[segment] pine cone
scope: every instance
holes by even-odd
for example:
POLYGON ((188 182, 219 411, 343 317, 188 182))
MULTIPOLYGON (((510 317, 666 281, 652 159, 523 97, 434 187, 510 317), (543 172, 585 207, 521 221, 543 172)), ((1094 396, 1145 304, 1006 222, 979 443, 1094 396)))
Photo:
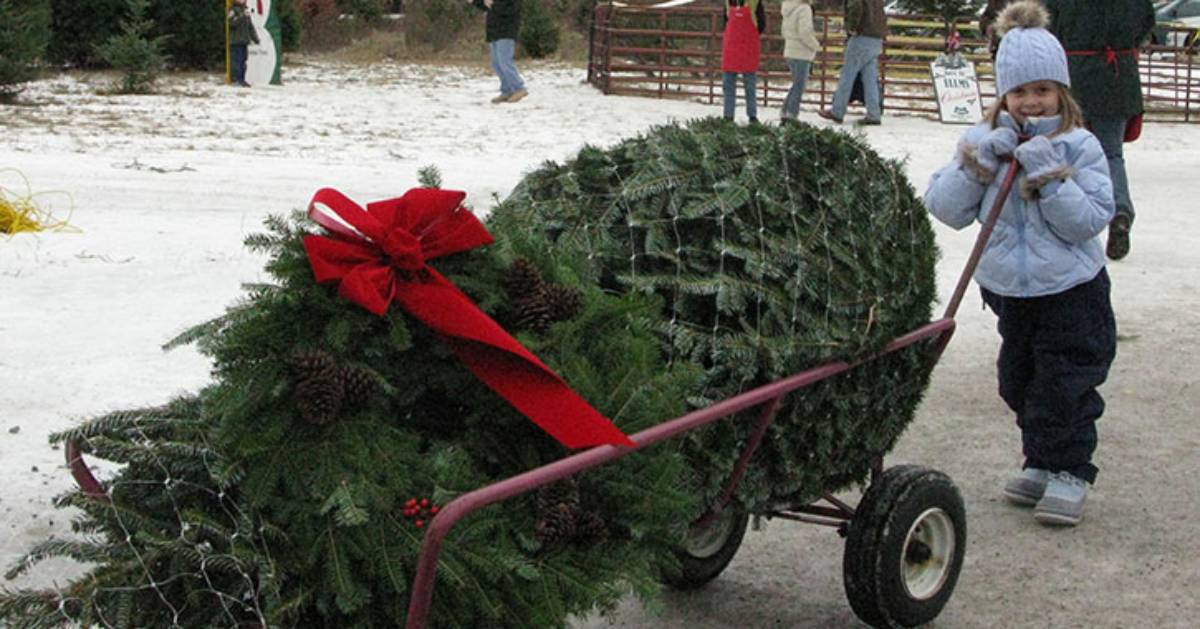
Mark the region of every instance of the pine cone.
POLYGON ((565 321, 574 318, 583 309, 583 294, 576 288, 560 284, 550 284, 545 287, 543 293, 551 322, 565 321))
POLYGON ((343 386, 345 399, 350 405, 365 403, 378 389, 378 383, 364 368, 346 365, 342 367, 338 373, 339 379, 343 386))
POLYGON ((559 504, 556 508, 544 514, 535 526, 535 537, 545 545, 552 545, 559 542, 569 541, 577 537, 577 519, 578 511, 564 504, 559 504))
POLYGON ((344 389, 342 383, 334 379, 318 378, 298 380, 294 396, 296 406, 305 421, 315 424, 323 424, 328 423, 336 419, 341 411, 344 399, 344 389))
POLYGON ((305 421, 315 424, 324 424, 336 419, 341 410, 345 396, 345 386, 338 366, 331 354, 318 350, 301 350, 294 354, 291 361, 291 366, 296 377, 296 383, 294 391, 294 401, 301 416, 305 421))
POLYGON ((593 512, 581 512, 576 519, 574 541, 583 545, 588 545, 597 542, 602 541, 608 537, 608 528, 606 522, 597 514, 593 512))
POLYGON ((512 301, 518 301, 540 293, 544 286, 543 280, 540 272, 532 262, 524 258, 516 258, 513 263, 507 276, 504 281, 504 289, 512 301))
POLYGON ((533 294, 516 301, 516 327, 528 329, 538 333, 544 333, 549 327, 552 322, 544 291, 540 290, 533 294))

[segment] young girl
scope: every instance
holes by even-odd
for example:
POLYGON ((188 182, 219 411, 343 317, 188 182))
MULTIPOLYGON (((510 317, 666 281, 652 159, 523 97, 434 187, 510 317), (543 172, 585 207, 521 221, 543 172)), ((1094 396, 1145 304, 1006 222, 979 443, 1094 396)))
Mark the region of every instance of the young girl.
POLYGON ((1116 211, 1105 155, 1098 140, 1084 128, 1080 109, 1070 95, 1067 58, 1058 40, 1044 28, 1049 18, 1039 2, 1027 0, 1011 4, 999 17, 997 28, 1002 35, 995 66, 998 99, 981 123, 964 133, 955 160, 934 175, 924 200, 935 217, 958 230, 986 218, 999 192, 1000 183, 1015 157, 1023 170, 1013 194, 1007 200, 975 274, 987 306, 996 313, 1002 342, 998 362, 999 394, 1016 414, 1022 437, 1024 460, 1022 472, 1006 484, 1003 495, 1016 504, 1034 506, 1034 517, 1041 523, 1073 525, 1081 520, 1089 482, 1093 484, 1098 470, 1091 460, 1098 441, 1095 425, 1105 406, 1096 388, 1105 381, 1115 353, 1116 331, 1103 246, 1098 238, 1116 211))
POLYGON ((757 123, 756 78, 761 52, 760 36, 765 25, 765 13, 761 0, 725 0, 725 16, 726 22, 723 38, 722 59, 724 110, 724 119, 733 120, 735 112, 737 75, 742 73, 747 114, 751 123, 757 123))
POLYGON ((808 0, 784 0, 781 9, 782 22, 781 33, 785 41, 784 56, 791 73, 793 82, 784 102, 781 117, 781 124, 796 121, 812 61, 820 46, 814 31, 812 8, 808 0))

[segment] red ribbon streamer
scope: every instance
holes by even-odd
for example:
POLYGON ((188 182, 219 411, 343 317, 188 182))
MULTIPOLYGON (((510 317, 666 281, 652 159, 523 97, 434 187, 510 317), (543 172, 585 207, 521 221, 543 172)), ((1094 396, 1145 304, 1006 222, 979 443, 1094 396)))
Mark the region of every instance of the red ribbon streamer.
POLYGON ((316 191, 309 206, 309 217, 328 230, 329 236, 309 235, 303 240, 317 283, 337 281, 339 294, 378 315, 384 315, 394 299, 409 313, 440 334, 457 355, 476 376, 554 438, 571 449, 606 444, 636 446, 622 431, 579 396, 555 373, 476 306, 474 302, 428 264, 427 260, 493 243, 491 235, 471 212, 461 206, 466 193, 425 188, 412 189, 399 198, 369 204, 365 210, 337 190, 325 188, 316 191), (317 205, 328 207, 337 217, 324 213, 317 205))

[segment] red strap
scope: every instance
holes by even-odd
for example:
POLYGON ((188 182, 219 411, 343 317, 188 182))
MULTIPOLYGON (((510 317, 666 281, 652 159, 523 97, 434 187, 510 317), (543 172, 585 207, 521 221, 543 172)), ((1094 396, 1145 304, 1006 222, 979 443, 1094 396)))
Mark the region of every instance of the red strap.
POLYGON ((1114 77, 1118 75, 1119 71, 1119 55, 1137 55, 1137 48, 1121 49, 1114 49, 1110 46, 1106 46, 1104 50, 1074 50, 1065 52, 1069 56, 1096 56, 1104 53, 1106 65, 1113 66, 1113 71, 1114 77))

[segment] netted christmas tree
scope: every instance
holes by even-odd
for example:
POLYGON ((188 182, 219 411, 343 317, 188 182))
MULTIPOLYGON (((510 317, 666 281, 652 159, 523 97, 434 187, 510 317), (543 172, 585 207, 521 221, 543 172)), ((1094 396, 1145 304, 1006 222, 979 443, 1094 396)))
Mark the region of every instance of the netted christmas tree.
MULTIPOLYGON (((202 626, 391 627, 404 622, 421 537, 430 519, 455 496, 567 455, 570 451, 507 403, 469 370, 446 338, 397 305, 378 315, 342 296, 335 285, 317 284, 305 238, 320 230, 303 215, 268 220, 269 232, 249 238, 249 246, 270 256, 266 268, 276 281, 248 287, 248 297, 221 317, 187 331, 171 344, 195 343, 214 361, 214 385, 166 406, 105 415, 53 438, 77 443, 86 454, 121 465, 100 500, 76 490, 58 501, 83 510, 75 522, 79 540, 50 540, 36 547, 9 574, 16 577, 47 557, 66 556, 95 564, 90 573, 59 590, 0 592, 0 626, 202 626)), ((679 536, 679 513, 692 510, 684 460, 675 448, 656 448, 537 492, 481 510, 452 529, 441 557, 431 622, 436 627, 551 627, 564 625, 569 614, 607 609, 631 591, 649 598, 679 536)), ((653 330, 644 325, 663 307, 655 295, 611 295, 579 281, 579 269, 547 257, 545 242, 523 238, 431 260, 430 265, 466 294, 627 434, 686 411, 685 398, 702 374, 686 365, 668 367, 653 330)))
MULTIPOLYGON (((715 118, 659 127, 608 149, 588 147, 564 164, 549 163, 527 175, 511 196, 495 209, 488 223, 500 239, 545 237, 554 259, 588 259, 585 282, 619 294, 659 295, 665 307, 651 320, 671 364, 685 363, 705 371, 704 384, 688 397, 697 408, 829 360, 864 358, 881 349, 887 342, 928 322, 935 291, 936 245, 926 213, 898 162, 881 158, 862 138, 806 125, 740 127, 715 118)), ((756 510, 780 502, 804 502, 864 479, 874 458, 888 451, 913 417, 933 367, 925 344, 868 362, 850 372, 788 397, 737 493, 743 507, 756 510)), ((716 497, 753 429, 753 414, 688 435, 686 451, 707 505, 716 497)))

